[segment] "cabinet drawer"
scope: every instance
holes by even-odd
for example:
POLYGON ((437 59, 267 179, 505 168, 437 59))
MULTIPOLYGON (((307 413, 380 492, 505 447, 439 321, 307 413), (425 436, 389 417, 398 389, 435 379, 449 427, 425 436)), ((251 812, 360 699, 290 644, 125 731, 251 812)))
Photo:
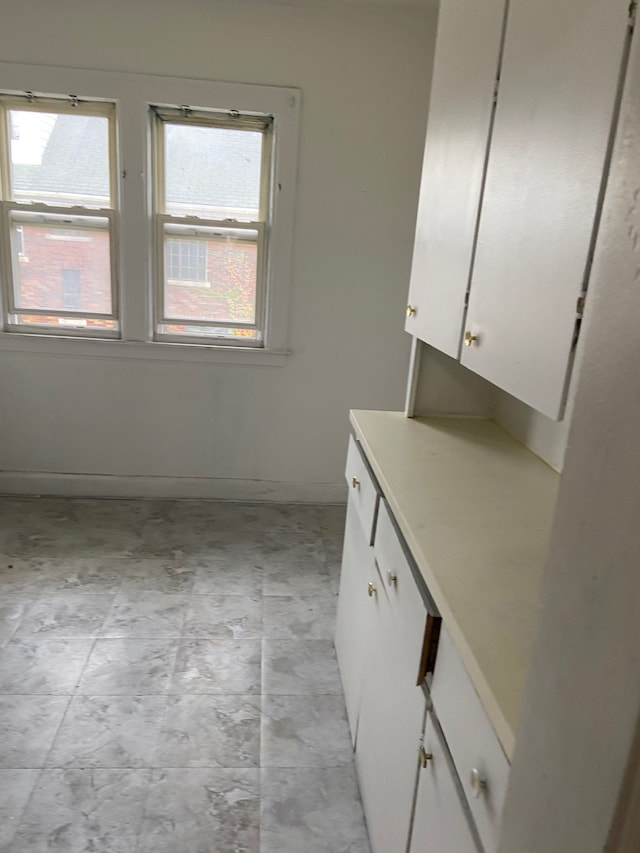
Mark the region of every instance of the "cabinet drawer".
POLYGON ((431 691, 434 710, 442 728, 464 789, 480 836, 487 853, 492 853, 496 850, 509 772, 509 765, 477 694, 444 625, 440 637, 437 660, 431 691), (487 787, 473 786, 472 773, 487 787))
POLYGON ((349 499, 356 511, 365 532, 368 544, 372 544, 374 527, 379 498, 379 492, 366 464, 362 453, 357 442, 350 435, 348 447, 345 475, 349 488, 349 499))
POLYGON ((380 576, 389 600, 394 636, 394 640, 405 665, 411 668, 414 683, 417 683, 424 642, 427 612, 399 538, 390 516, 390 512, 384 500, 380 500, 374 540, 374 552, 380 576))

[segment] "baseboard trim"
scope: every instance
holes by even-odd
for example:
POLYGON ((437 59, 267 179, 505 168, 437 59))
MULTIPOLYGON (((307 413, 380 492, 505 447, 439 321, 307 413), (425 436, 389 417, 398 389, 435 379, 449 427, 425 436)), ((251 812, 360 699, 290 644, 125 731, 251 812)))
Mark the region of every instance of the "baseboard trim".
POLYGON ((28 495, 74 497, 187 499, 342 504, 346 503, 346 486, 342 483, 301 483, 215 478, 111 475, 14 471, 0 471, 0 495, 28 495))

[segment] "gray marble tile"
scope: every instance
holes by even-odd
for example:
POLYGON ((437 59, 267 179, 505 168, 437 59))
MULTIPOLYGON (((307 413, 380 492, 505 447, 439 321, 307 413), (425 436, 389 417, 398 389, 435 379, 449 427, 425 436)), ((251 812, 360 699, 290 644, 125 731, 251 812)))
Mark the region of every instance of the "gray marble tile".
POLYGON ((266 694, 312 695, 317 694, 326 694, 341 695, 342 691, 333 642, 329 640, 274 640, 264 639, 263 644, 263 670, 262 691, 266 694))
POLYGON ((340 587, 341 571, 341 561, 329 562, 328 564, 331 586, 334 596, 338 596, 340 587))
POLYGON ((0 767, 13 769, 26 768, 37 768, 42 766, 70 700, 65 696, 0 695, 0 767))
POLYGON ((167 558, 157 557, 136 558, 132 557, 118 562, 120 567, 121 576, 120 591, 125 592, 140 592, 153 591, 171 594, 189 594, 192 590, 196 574, 195 569, 187 565, 184 556, 167 558))
POLYGON ((58 592, 76 591, 90 594, 115 593, 122 582, 122 570, 120 561, 111 557, 89 557, 82 553, 70 559, 53 559, 48 561, 45 570, 47 577, 46 585, 49 591, 58 592))
POLYGON ((320 596, 265 596, 263 608, 263 634, 265 638, 276 639, 332 639, 333 635, 335 614, 335 602, 332 597, 320 596))
POLYGON ((0 553, 0 585, 4 595, 24 595, 30 597, 33 602, 45 592, 53 591, 56 587, 57 579, 51 577, 50 569, 51 561, 39 558, 34 558, 0 553))
POLYGON ((0 769, 0 850, 10 852, 8 845, 12 842, 24 810, 40 773, 40 769, 0 769))
POLYGON ((187 558, 187 565, 194 567, 196 575, 193 590, 193 594, 220 595, 258 595, 262 593, 263 572, 261 555, 259 543, 250 544, 244 540, 231 542, 227 547, 207 555, 187 558))
POLYGON ((323 543, 325 558, 328 563, 340 563, 343 552, 343 535, 333 537, 323 537, 323 543))
POLYGON ((313 535, 317 532, 319 525, 318 510, 317 506, 310 504, 286 504, 262 503, 255 506, 254 524, 255 528, 266 531, 286 534, 313 535))
POLYGON ((354 769, 350 766, 334 768, 266 768, 261 771, 261 853, 348 853, 366 853, 370 851, 354 769))
POLYGON ((0 601, 0 648, 9 640, 16 630, 19 624, 21 618, 27 606, 32 603, 32 599, 28 596, 14 595, 7 595, 4 591, 1 577, 0 580, 0 588, 3 589, 2 598, 0 601))
POLYGON ((263 695, 262 700, 261 767, 326 767, 351 765, 354 760, 343 697, 331 695, 297 696, 263 695))
POLYGON ((11 556, 61 558, 73 559, 80 554, 96 556, 123 556, 135 549, 139 542, 139 533, 118 526, 97 528, 87 524, 80 524, 63 528, 59 522, 47 525, 38 520, 30 530, 17 530, 7 537, 4 547, 11 556))
POLYGON ((131 695, 164 693, 168 691, 175 660, 178 641, 167 639, 128 639, 100 639, 96 641, 78 686, 78 692, 84 695, 131 695))
POLYGON ((319 527, 323 533, 332 534, 343 536, 344 532, 346 517, 346 503, 334 504, 320 505, 316 507, 319 527))
POLYGON ((150 770, 98 769, 47 769, 42 772, 30 801, 26 808, 11 847, 11 853, 98 853, 132 853, 135 849, 142 819, 144 802, 149 788, 150 770))
POLYGON ((157 752, 157 767, 216 767, 235 768, 260 766, 260 697, 248 695, 184 695, 180 696, 170 696, 165 711, 157 752))
POLYGON ((184 625, 183 633, 185 637, 249 639, 260 638, 262 634, 262 596, 203 596, 193 595, 190 601, 184 625))
POLYGON ((136 592, 126 591, 117 594, 100 633, 101 637, 161 638, 180 637, 187 605, 187 596, 154 591, 136 592))
POLYGON ((259 853, 260 791, 258 770, 248 769, 168 769, 154 771, 136 853, 259 853))
POLYGON ((182 640, 179 646, 174 675, 171 684, 171 693, 259 694, 261 677, 261 640, 239 640, 217 639, 215 640, 182 640))
POLYGON ((54 741, 46 763, 48 767, 112 768, 156 767, 156 748, 167 697, 162 695, 120 696, 88 696, 78 695, 72 699, 62 724, 54 741))
POLYGON ((324 562, 304 563, 269 563, 265 564, 263 586, 263 592, 265 596, 272 595, 280 596, 293 595, 298 596, 323 595, 329 599, 332 595, 331 583, 329 572, 324 562))
POLYGON ((98 634, 113 601, 113 595, 102 594, 96 595, 87 595, 75 592, 53 594, 42 598, 29 606, 23 616, 15 636, 24 636, 31 635, 57 637, 92 637, 98 634))
POLYGON ((306 534, 269 534, 265 535, 261 544, 263 556, 263 563, 266 568, 271 565, 280 567, 284 566, 302 572, 323 568, 325 562, 324 549, 321 534, 314 532, 306 534))
POLYGON ((73 693, 94 643, 93 638, 74 638, 22 637, 16 636, 6 644, 0 656, 0 693, 27 694, 54 694, 63 695, 73 693))

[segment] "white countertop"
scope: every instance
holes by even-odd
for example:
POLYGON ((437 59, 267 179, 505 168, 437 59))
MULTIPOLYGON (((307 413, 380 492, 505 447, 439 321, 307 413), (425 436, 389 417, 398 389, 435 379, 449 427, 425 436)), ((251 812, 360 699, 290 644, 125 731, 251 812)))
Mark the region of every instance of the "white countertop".
POLYGON ((392 511, 471 678, 505 752, 511 761, 527 669, 537 619, 542 577, 560 476, 492 421, 467 418, 406 418, 401 412, 351 411, 351 422, 392 511))

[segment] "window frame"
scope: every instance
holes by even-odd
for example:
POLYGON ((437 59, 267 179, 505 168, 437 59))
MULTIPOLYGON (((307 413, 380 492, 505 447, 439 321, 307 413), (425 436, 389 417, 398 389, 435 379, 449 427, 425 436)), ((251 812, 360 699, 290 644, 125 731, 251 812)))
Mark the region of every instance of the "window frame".
POLYGON ((121 337, 118 230, 119 231, 118 155, 115 102, 96 98, 87 99, 55 94, 34 95, 31 91, 22 94, 0 92, 0 287, 2 294, 3 332, 13 334, 60 336, 68 337, 74 316, 82 320, 103 320, 115 322, 115 329, 73 326, 73 335, 90 339, 105 338, 112 339, 121 337), (11 142, 9 116, 11 110, 72 115, 100 116, 106 118, 108 123, 108 158, 110 207, 89 207, 85 205, 66 205, 19 201, 12 190, 11 157, 11 142), (17 242, 12 237, 12 224, 22 229, 30 223, 54 228, 66 225, 69 229, 106 231, 109 235, 110 285, 111 312, 99 312, 76 309, 22 308, 17 306, 15 284, 21 254, 17 242), (12 322, 11 316, 56 317, 62 322, 56 326, 12 322))
POLYGON ((80 99, 115 102, 120 212, 117 237, 121 333, 119 340, 77 335, 75 331, 55 334, 23 334, 24 329, 4 331, 5 316, 0 316, 0 351, 27 352, 74 356, 269 366, 282 366, 287 364, 293 259, 293 247, 301 104, 301 91, 296 88, 64 68, 0 63, 0 92, 11 96, 33 92, 39 97, 51 93, 76 93, 80 99), (235 347, 198 338, 198 343, 157 341, 153 337, 153 290, 152 259, 148 250, 153 233, 150 175, 149 105, 196 103, 205 110, 236 109, 241 113, 267 114, 274 116, 273 199, 269 268, 270 281, 265 317, 264 347, 235 347))
POLYGON ((225 346, 260 348, 264 345, 265 323, 269 284, 269 240, 271 228, 273 167, 273 120, 271 116, 242 114, 234 110, 205 110, 193 106, 172 107, 150 105, 153 169, 152 196, 154 228, 154 339, 160 341, 195 343, 207 342, 225 346), (258 219, 254 221, 211 219, 194 215, 181 215, 168 213, 165 207, 165 127, 168 123, 235 130, 258 131, 262 132, 262 147, 258 219), (257 232, 255 243, 257 248, 256 277, 256 292, 254 322, 207 321, 196 318, 175 318, 167 315, 165 303, 165 242, 172 228, 176 229, 175 236, 179 238, 180 233, 192 239, 207 241, 207 234, 216 231, 257 232), (213 329, 245 329, 253 331, 258 335, 257 339, 210 335, 160 332, 160 326, 181 325, 213 329), (188 235, 187 229, 194 231, 188 235))

